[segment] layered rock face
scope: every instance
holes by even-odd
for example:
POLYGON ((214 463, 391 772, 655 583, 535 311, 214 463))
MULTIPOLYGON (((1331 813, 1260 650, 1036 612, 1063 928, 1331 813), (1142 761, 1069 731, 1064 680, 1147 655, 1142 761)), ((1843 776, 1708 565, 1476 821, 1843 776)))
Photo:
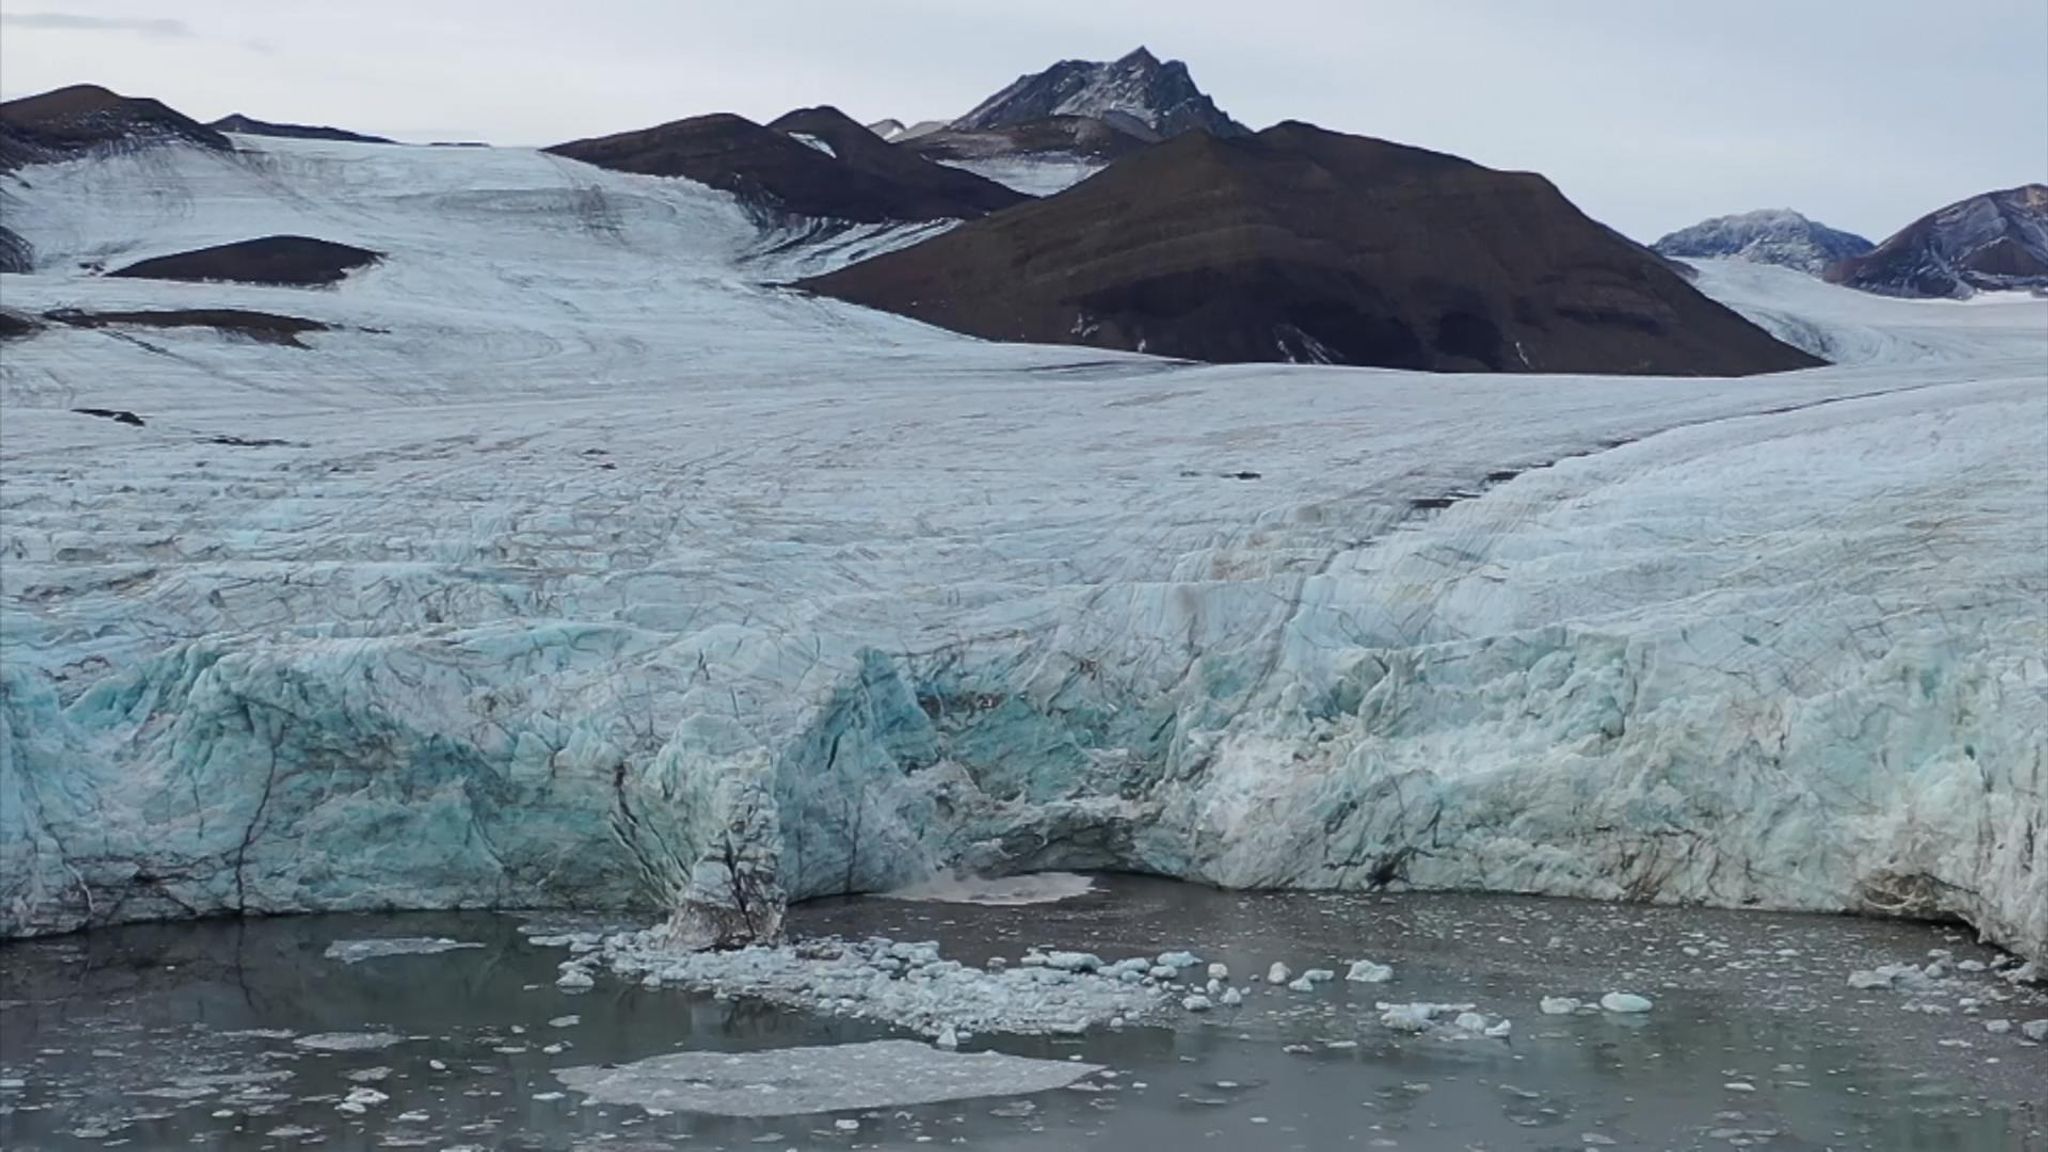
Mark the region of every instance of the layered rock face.
POLYGON ((2032 184, 1964 199, 1919 219, 1868 253, 1845 261, 1829 269, 1829 279, 1848 286, 1885 295, 1908 297, 1967 298, 1981 291, 2048 290, 2048 185, 2032 184))

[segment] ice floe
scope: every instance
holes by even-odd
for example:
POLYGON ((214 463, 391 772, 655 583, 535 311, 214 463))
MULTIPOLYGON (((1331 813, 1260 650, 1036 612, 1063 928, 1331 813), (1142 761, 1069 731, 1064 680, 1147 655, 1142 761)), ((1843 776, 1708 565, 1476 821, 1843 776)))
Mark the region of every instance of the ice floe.
POLYGON ((307 1035, 298 1038, 292 1042, 300 1048, 317 1051, 343 1052, 377 1050, 395 1045, 404 1041, 406 1037, 390 1032, 332 1032, 307 1035))
POLYGON ((324 953, 324 957, 350 964, 386 957, 409 955, 431 955, 455 950, 480 949, 486 947, 482 943, 458 941, 439 937, 396 937, 352 940, 337 940, 331 943, 324 953))
POLYGON ((990 1052, 962 1054, 907 1040, 885 1040, 865 1043, 733 1053, 689 1052, 658 1056, 619 1066, 566 1068, 555 1073, 563 1083, 597 1103, 743 1117, 763 1117, 924 1104, 979 1097, 1020 1095, 1063 1088, 1101 1070, 1100 1066, 1081 1062, 1040 1060, 990 1052))

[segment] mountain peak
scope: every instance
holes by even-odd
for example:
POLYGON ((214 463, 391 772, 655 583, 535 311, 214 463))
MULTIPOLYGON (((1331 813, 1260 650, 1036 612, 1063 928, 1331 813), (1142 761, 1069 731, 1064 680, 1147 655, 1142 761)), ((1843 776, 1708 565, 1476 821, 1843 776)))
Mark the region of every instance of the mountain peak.
POLYGON ((1830 279, 1860 289, 1886 295, 1966 298, 1978 291, 2048 289, 2048 185, 2032 184, 1969 197, 1920 218, 1866 254, 1844 262, 1829 271, 1830 279))
POLYGON ((1651 247, 1661 255, 1677 258, 1730 258, 1789 267, 1818 276, 1840 261, 1869 252, 1874 245, 1867 238, 1827 227, 1791 209, 1766 209, 1735 215, 1716 217, 1664 236, 1651 247))
POLYGON ((1250 131, 1217 108, 1213 100, 1196 86, 1184 62, 1162 61, 1141 45, 1112 63, 1065 59, 1038 73, 1023 76, 954 122, 951 127, 963 131, 987 131, 1040 121, 1057 116, 1077 116, 1111 121, 1162 138, 1197 129, 1224 136, 1246 135, 1250 131))

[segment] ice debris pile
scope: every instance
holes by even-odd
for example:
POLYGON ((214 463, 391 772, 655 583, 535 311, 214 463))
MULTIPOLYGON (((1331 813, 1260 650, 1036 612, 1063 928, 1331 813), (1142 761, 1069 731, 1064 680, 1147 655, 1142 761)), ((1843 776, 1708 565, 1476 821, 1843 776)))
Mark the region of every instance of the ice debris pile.
POLYGON ((2014 1014, 2037 1009, 2041 998, 2026 991, 2048 981, 2048 972, 2036 959, 2022 963, 2003 956, 1990 963, 1968 959, 1957 961, 1949 948, 1930 949, 1926 963, 1895 962, 1849 972, 1846 987, 1857 992, 1896 992, 1900 1011, 1938 1017, 1954 1016, 1979 1020, 1985 1032, 1996 1037, 2016 1034, 2026 1043, 2048 1043, 2048 1017, 2015 1021, 2014 1014))
POLYGON ((589 988, 603 969, 650 986, 675 986, 730 997, 748 997, 807 1011, 878 1020, 956 1044, 978 1033, 1075 1034, 1096 1026, 1142 1020, 1162 1008, 1165 994, 1151 972, 1159 966, 1152 957, 1111 965, 1087 953, 1032 952, 1016 965, 992 963, 986 971, 942 958, 937 945, 875 938, 860 941, 814 940, 792 945, 759 945, 724 951, 681 950, 665 926, 632 933, 537 938, 535 942, 567 942, 578 954, 562 964, 559 985, 567 989, 589 988))

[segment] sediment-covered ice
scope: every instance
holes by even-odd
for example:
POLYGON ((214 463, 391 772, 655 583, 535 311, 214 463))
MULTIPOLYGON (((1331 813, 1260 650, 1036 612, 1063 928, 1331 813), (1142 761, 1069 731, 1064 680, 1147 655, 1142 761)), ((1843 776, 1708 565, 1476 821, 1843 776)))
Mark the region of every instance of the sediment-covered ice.
POLYGON ((1063 1088, 1101 1070, 1100 1065, 1026 1058, 991 1052, 966 1054, 943 1051, 915 1041, 885 1040, 854 1044, 741 1052, 681 1052, 619 1065, 570 1067, 555 1072, 561 1082, 599 1104, 637 1105, 644 1108, 743 1117, 763 1117, 913 1105, 982 1097, 1021 1095, 1063 1088))
POLYGON ((1473 888, 1963 918, 2008 948, 2048 955, 2048 521, 2047 304, 1880 301, 1770 269, 1708 270, 1701 283, 1784 332, 1822 342, 1840 367, 1759 380, 1503 379, 1261 366, 1220 368, 976 342, 760 284, 755 225, 725 197, 684 182, 608 174, 534 152, 269 142, 235 157, 161 149, 4 177, 9 224, 35 244, 37 274, 4 278, 8 308, 246 307, 330 323, 298 349, 185 330, 52 329, 9 345, 0 372, 0 934, 213 912, 488 906, 697 909, 706 934, 731 938, 790 898, 897 889, 939 877, 1114 868, 1237 886, 1473 888), (104 279, 83 269, 274 231, 314 235, 390 254, 332 292, 104 279), (77 414, 76 407, 135 412, 141 427, 77 414))

